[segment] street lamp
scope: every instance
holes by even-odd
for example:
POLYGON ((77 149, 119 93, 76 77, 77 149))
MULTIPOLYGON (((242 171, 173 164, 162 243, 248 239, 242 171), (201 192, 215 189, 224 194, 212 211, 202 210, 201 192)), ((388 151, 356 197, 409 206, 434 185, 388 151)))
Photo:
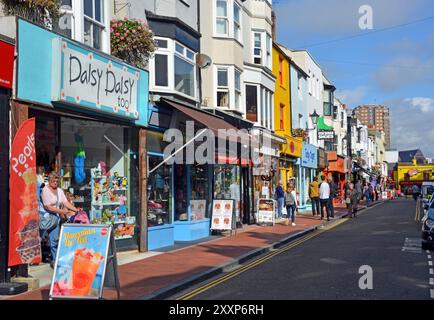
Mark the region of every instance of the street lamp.
POLYGON ((309 115, 312 120, 312 122, 315 128, 316 124, 317 125, 319 117, 319 113, 318 115, 315 108, 313 113, 309 115))

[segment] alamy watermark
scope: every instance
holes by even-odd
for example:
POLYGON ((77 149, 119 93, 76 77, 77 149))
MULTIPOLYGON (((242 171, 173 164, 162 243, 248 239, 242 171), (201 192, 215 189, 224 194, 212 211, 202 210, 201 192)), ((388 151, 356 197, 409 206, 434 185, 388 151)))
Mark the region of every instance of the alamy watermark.
POLYGON ((374 27, 374 23, 373 10, 372 6, 368 5, 362 5, 359 9, 359 14, 361 15, 359 19, 359 28, 362 30, 372 30, 374 27))
POLYGON ((367 265, 361 265, 359 269, 359 274, 363 274, 362 275, 359 280, 359 288, 362 290, 372 290, 373 288, 373 270, 371 266, 367 265))

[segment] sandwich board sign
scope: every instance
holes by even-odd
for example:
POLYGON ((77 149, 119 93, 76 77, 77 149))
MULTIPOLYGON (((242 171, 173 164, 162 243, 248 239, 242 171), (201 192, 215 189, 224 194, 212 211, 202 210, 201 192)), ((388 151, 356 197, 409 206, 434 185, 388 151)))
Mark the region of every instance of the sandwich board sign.
POLYGON ((75 224, 64 224, 61 229, 58 249, 55 264, 53 277, 50 290, 50 299, 56 298, 69 299, 102 299, 103 295, 103 288, 109 288, 117 290, 118 300, 120 297, 120 287, 117 266, 115 242, 111 225, 75 224))
POLYGON ((236 221, 234 203, 236 202, 232 199, 228 200, 213 200, 212 215, 211 226, 211 230, 217 230, 224 231, 231 230, 229 231, 236 230, 236 221))

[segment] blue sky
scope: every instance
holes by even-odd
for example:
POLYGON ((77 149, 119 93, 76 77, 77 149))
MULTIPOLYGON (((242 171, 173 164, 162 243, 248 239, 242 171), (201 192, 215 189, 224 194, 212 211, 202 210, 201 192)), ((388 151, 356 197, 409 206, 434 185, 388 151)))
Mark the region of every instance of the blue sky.
POLYGON ((308 49, 320 65, 329 79, 337 88, 337 95, 341 100, 352 108, 360 104, 384 104, 390 108, 392 116, 391 122, 392 147, 402 150, 420 148, 426 155, 434 158, 434 0, 275 0, 274 7, 277 17, 277 41, 292 49, 308 49), (370 5, 373 10, 373 30, 363 30, 359 29, 359 8, 363 5, 370 5), (367 35, 320 45, 317 44, 360 34, 367 35), (408 25, 381 32, 378 30, 409 23, 408 25), (430 19, 417 23, 412 23, 426 18, 430 19))

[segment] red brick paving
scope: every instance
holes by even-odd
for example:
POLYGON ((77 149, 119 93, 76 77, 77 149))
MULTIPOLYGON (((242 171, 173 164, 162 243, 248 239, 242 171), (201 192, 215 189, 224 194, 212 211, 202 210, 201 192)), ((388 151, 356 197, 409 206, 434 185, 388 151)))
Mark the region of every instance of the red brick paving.
MULTIPOLYGON (((250 226, 235 235, 199 244, 182 249, 166 253, 134 262, 119 266, 119 270, 121 290, 121 299, 139 299, 158 290, 176 283, 197 274, 229 262, 233 259, 253 250, 266 247, 290 235, 322 223, 318 216, 314 217, 307 214, 300 214, 296 219, 297 226, 293 227, 279 224, 271 227, 250 226)), ((48 286, 9 298, 15 300, 48 300, 49 288, 48 286)), ((104 299, 116 299, 116 293, 111 290, 104 290, 104 299)), ((346 209, 337 208, 335 212, 339 215, 344 213, 346 209)))

